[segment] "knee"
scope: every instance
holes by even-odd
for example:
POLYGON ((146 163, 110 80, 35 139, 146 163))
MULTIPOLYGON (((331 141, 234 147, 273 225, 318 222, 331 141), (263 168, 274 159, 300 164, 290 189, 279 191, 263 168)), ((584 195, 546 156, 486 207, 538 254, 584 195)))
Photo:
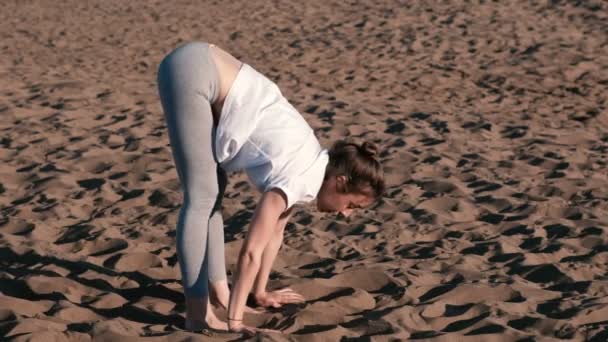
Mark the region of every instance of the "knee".
POLYGON ((196 201, 198 202, 190 203, 187 205, 187 209, 192 211, 203 212, 207 213, 210 215, 214 207, 214 201, 196 201))
POLYGON ((184 207, 189 210, 200 211, 211 211, 215 206, 216 200, 215 196, 214 198, 197 196, 198 197, 189 197, 185 198, 184 203, 184 207))

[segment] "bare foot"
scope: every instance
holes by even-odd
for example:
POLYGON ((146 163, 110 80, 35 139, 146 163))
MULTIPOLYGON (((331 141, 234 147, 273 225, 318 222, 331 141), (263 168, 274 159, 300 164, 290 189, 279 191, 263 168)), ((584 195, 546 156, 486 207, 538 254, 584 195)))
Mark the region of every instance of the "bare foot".
POLYGON ((227 322, 224 322, 216 318, 214 319, 208 319, 204 322, 202 321, 190 320, 186 319, 185 324, 185 329, 191 331, 198 331, 206 329, 213 330, 220 332, 228 332, 228 326, 227 322))
POLYGON ((266 329, 248 326, 243 324, 242 322, 232 322, 229 326, 230 331, 234 332, 238 332, 242 333, 247 336, 252 336, 258 333, 258 332, 265 333, 278 333, 282 334, 282 331, 270 329, 266 329))

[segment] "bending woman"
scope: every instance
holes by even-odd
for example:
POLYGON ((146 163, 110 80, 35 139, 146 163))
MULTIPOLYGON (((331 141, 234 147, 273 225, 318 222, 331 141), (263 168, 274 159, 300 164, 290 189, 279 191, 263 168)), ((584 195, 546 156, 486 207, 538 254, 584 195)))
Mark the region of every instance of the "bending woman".
POLYGON ((158 89, 167 125, 172 153, 184 194, 184 200, 179 214, 176 231, 176 248, 186 303, 186 330, 208 328, 252 333, 257 329, 243 325, 242 321, 246 306, 247 295, 252 291, 257 305, 277 307, 286 303, 304 301, 302 296, 288 289, 267 292, 266 287, 271 268, 282 242, 284 228, 296 203, 316 200, 317 209, 323 212, 335 212, 347 216, 355 209, 371 205, 385 191, 382 169, 376 157, 376 147, 370 143, 359 144, 339 140, 329 151, 321 147, 311 128, 299 113, 284 97, 276 84, 247 64, 240 61, 215 45, 204 42, 190 42, 177 47, 161 61, 158 71, 158 89), (221 202, 227 179, 226 172, 245 170, 249 178, 262 195, 257 205, 239 255, 231 294, 228 288, 224 255, 224 241, 221 202), (228 309, 228 322, 220 321, 211 308, 212 304, 228 309))

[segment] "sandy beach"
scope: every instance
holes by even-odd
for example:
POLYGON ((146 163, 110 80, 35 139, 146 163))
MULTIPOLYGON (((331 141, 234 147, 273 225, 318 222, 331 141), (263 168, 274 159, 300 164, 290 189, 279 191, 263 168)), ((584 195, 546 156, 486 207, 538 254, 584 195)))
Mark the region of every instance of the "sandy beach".
MULTIPOLYGON (((216 44, 270 78, 310 124, 324 148, 345 137, 378 143, 389 187, 382 201, 345 219, 315 211, 314 203, 299 205, 289 225, 269 282, 271 288, 290 286, 304 296, 307 302, 244 317, 247 324, 283 331, 257 337, 265 341, 594 341, 608 341, 608 3, 601 1, 233 1, 10 1, 0 10, 0 133, 0 339, 19 341, 242 341, 240 334, 198 333, 184 331, 185 308, 175 248, 175 227, 182 197, 156 86, 156 69, 163 56, 181 43, 198 39, 216 44)), ((227 267, 231 276, 259 195, 243 173, 231 174, 223 205, 227 267)))

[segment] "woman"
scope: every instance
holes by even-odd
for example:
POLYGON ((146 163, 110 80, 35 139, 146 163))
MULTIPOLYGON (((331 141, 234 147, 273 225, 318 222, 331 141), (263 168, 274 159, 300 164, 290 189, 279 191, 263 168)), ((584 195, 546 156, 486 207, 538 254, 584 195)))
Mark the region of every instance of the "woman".
POLYGON ((267 292, 266 287, 271 267, 281 245, 284 229, 295 203, 317 200, 317 208, 323 212, 339 212, 347 217, 353 209, 369 206, 383 193, 384 185, 381 167, 375 157, 376 147, 371 143, 358 144, 342 141, 337 142, 329 152, 321 147, 311 128, 293 106, 284 98, 276 84, 248 65, 216 46, 205 42, 191 42, 179 46, 164 58, 158 69, 158 89, 167 125, 172 153, 184 194, 184 201, 179 214, 176 231, 176 247, 186 302, 186 330, 196 330, 206 328, 254 333, 256 329, 242 324, 243 312, 255 310, 246 307, 247 295, 253 290, 257 305, 278 307, 283 304, 304 301, 303 297, 289 289, 267 292), (262 193, 238 258, 232 293, 227 285, 224 255, 223 224, 220 209, 227 178, 226 172, 245 170, 249 178, 262 193), (228 322, 221 321, 213 312, 211 304, 228 309, 228 322))

